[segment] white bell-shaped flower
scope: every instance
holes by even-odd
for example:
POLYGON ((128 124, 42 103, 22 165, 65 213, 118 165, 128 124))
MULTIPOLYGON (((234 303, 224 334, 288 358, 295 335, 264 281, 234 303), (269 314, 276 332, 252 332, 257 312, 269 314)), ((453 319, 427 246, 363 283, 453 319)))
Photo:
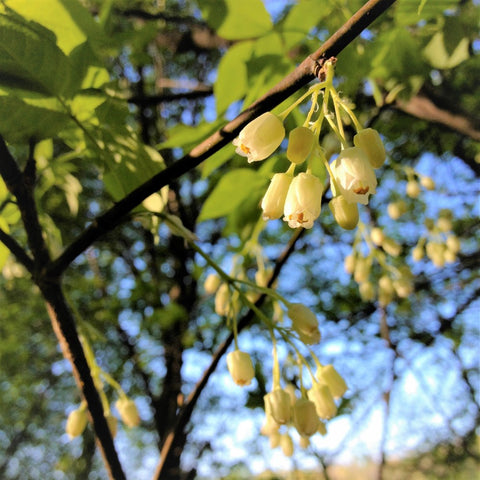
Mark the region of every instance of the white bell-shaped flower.
POLYGON ((271 220, 280 218, 283 214, 285 202, 290 185, 293 179, 293 177, 285 173, 275 173, 272 178, 269 186, 263 198, 261 205, 263 212, 262 216, 264 220, 271 220))
POLYGON ((376 191, 377 180, 373 168, 369 162, 367 156, 361 148, 357 147, 351 147, 343 150, 331 165, 334 176, 341 195, 343 195, 346 201, 352 203, 356 202, 366 205, 370 194, 374 194, 376 191))
POLYGON ((230 352, 227 356, 227 366, 230 373, 233 379, 236 384, 242 386, 249 385, 254 377, 255 373, 252 361, 250 356, 248 353, 238 350, 230 352))
POLYGON ((278 147, 281 143, 285 135, 285 130, 283 124, 280 118, 270 112, 266 112, 246 125, 241 131, 239 135, 232 143, 237 147, 236 152, 241 155, 247 157, 249 163, 262 160, 271 155, 278 147))
POLYGON ((302 172, 292 180, 286 198, 284 208, 284 216, 283 220, 288 222, 289 227, 294 228, 302 227, 305 228, 312 228, 314 220, 320 215, 321 207, 321 202, 323 191, 323 187, 320 181, 316 176, 302 172))

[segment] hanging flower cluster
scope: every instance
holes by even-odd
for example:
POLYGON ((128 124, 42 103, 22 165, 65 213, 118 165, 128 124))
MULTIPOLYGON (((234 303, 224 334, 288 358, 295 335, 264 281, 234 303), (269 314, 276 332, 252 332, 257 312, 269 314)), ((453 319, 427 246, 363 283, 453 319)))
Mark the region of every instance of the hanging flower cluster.
POLYGON ((308 447, 310 437, 317 433, 326 435, 326 421, 334 417, 338 411, 336 401, 347 392, 347 384, 332 365, 323 366, 310 347, 319 343, 321 339, 318 319, 314 312, 302 303, 290 303, 276 291, 267 287, 271 272, 265 265, 260 246, 255 238, 250 241, 249 252, 255 252, 259 271, 255 273, 255 283, 249 281, 241 266, 241 256, 235 257, 230 275, 225 274, 216 267, 217 273, 212 273, 207 276, 204 283, 205 292, 210 295, 215 295, 215 313, 226 318, 233 330, 235 347, 226 357, 227 368, 234 383, 242 387, 250 385, 255 376, 255 366, 249 353, 239 348, 236 322, 242 303, 254 311, 257 316, 269 330, 273 348, 272 389, 264 398, 266 417, 261 433, 269 437, 272 448, 280 446, 284 454, 288 456, 292 455, 295 448, 290 430, 295 430, 299 437, 299 445, 304 448, 308 447), (298 360, 299 372, 297 376, 301 384, 297 387, 288 382, 281 387, 281 372, 276 343, 279 338, 290 348, 298 360), (267 317, 254 303, 263 292, 273 299, 273 317, 267 317), (304 387, 303 368, 310 374, 310 388, 304 387), (308 350, 311 360, 307 359, 301 352, 302 348, 308 350), (316 373, 312 369, 312 360, 316 366, 316 373))
POLYGON ((376 192, 377 181, 374 169, 382 166, 386 158, 385 150, 378 132, 371 128, 363 129, 351 108, 343 101, 333 85, 334 62, 326 62, 326 81, 313 86, 304 95, 280 115, 267 112, 246 125, 234 142, 237 153, 247 157, 249 162, 260 161, 273 154, 281 144, 285 136, 284 121, 288 114, 307 97, 311 97, 311 107, 303 125, 295 128, 289 132, 286 155, 291 164, 286 172, 274 174, 261 203, 264 221, 282 218, 292 228, 312 228, 315 220, 319 217, 325 186, 319 177, 312 172, 327 168, 333 197, 330 203, 330 209, 337 223, 344 229, 354 229, 358 223, 359 217, 357 204, 367 205, 370 196, 376 192), (337 157, 329 164, 327 158, 327 149, 320 147, 319 141, 321 129, 325 120, 341 145, 341 150, 337 157), (349 145, 343 126, 342 114, 347 115, 353 123, 357 131, 353 139, 353 145, 349 145), (302 170, 296 175, 295 171, 297 166, 302 170), (329 107, 333 102, 333 112, 329 107), (301 167, 306 161, 306 168, 301 167))
MULTIPOLYGON (((106 421, 111 433, 112 437, 115 438, 118 428, 118 420, 113 414, 111 410, 110 404, 103 388, 104 382, 108 383, 112 387, 118 392, 119 398, 115 403, 115 407, 124 425, 130 428, 140 426, 141 420, 135 402, 127 396, 119 384, 97 364, 93 351, 86 337, 83 334, 80 338, 93 379, 101 400, 106 421)), ((87 405, 84 400, 78 408, 70 412, 67 419, 65 430, 70 439, 81 436, 88 423, 87 405)))

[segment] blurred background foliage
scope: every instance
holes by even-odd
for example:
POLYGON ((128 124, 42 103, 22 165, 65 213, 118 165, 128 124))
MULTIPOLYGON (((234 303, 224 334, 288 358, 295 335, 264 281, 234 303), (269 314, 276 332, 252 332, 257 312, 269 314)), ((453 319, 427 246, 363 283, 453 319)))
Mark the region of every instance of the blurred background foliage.
MULTIPOLYGON (((307 303, 319 316, 323 339, 315 351, 324 363, 333 362, 350 386, 336 418, 328 423, 328 434, 287 460, 258 433, 263 420, 263 394, 271 385, 271 346, 266 330, 256 322, 241 334, 241 343, 257 362, 257 378, 246 391, 232 385, 222 361, 202 394, 186 431, 179 439, 170 478, 253 478, 308 478, 360 478, 471 479, 478 466, 480 302, 478 204, 480 165, 479 2, 475 0, 399 0, 339 55, 336 70, 338 90, 350 100, 362 122, 380 131, 390 157, 378 174, 379 190, 360 214, 367 233, 375 224, 402 246, 402 254, 388 260, 397 266, 407 264, 413 275, 414 291, 384 307, 361 299, 357 284, 342 266, 354 243, 366 252, 361 236, 338 228, 326 207, 312 230, 302 236, 278 279, 278 288, 289 300, 307 303), (450 210, 451 233, 460 239, 461 249, 453 262, 436 267, 429 258, 413 262, 412 250, 420 239, 433 235, 428 223, 436 222, 450 210), (407 166, 435 180, 436 188, 411 199, 405 194, 407 166), (388 203, 405 201, 405 213, 395 221, 387 214, 388 203)), ((31 137, 38 139, 33 150, 39 174, 35 197, 50 250, 56 254, 85 228, 93 218, 165 165, 169 165, 272 87, 355 13, 364 1, 216 0, 179 1, 5 0, 2 4, 0 62, 0 131, 20 165, 26 165, 31 137), (17 65, 6 54, 15 53, 17 65)), ((83 334, 89 338, 101 367, 117 380, 138 405, 143 422, 139 428, 119 431, 116 445, 129 478, 151 478, 161 446, 183 401, 208 365, 213 351, 230 332, 201 285, 210 271, 194 251, 140 209, 79 257, 65 275, 66 292, 83 334)), ((70 442, 64 432, 66 416, 80 401, 68 364, 62 359, 38 291, 20 265, 2 248, 3 275, 0 279, 0 477, 7 479, 105 479, 91 430, 70 442)), ((263 163, 248 166, 257 175, 238 175, 247 164, 228 146, 169 186, 167 208, 198 236, 199 244, 228 270, 233 255, 241 251, 259 217, 259 203, 272 172, 284 170, 288 160, 281 153, 263 163), (231 174, 234 190, 215 188, 231 174)), ((262 252, 270 265, 288 242, 292 233, 281 221, 271 222, 261 235, 262 252)), ((14 203, 0 187, 0 223, 21 243, 26 239, 14 203)), ((285 377, 294 382, 293 361, 283 352, 285 377)), ((301 108, 287 120, 287 130, 304 121, 301 108)), ((250 279, 255 273, 255 258, 246 257, 242 263, 250 279)), ((375 285, 383 270, 374 264, 370 278, 375 285)), ((322 135, 319 142, 327 149, 329 139, 322 135)))

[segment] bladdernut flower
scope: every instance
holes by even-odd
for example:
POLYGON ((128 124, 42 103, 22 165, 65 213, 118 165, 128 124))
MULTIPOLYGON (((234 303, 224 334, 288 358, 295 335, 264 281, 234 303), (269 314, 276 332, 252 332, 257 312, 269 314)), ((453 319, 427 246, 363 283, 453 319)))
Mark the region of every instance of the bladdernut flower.
POLYGON ((365 152, 370 163, 373 168, 380 168, 384 163, 386 159, 386 154, 384 146, 379 134, 377 131, 371 128, 365 128, 367 129, 360 130, 354 137, 353 141, 355 146, 361 148, 365 152))
POLYGON ((302 436, 310 437, 317 432, 320 422, 319 418, 317 414, 315 404, 311 400, 303 399, 298 399, 293 407, 293 419, 294 425, 298 433, 302 436))
POLYGON ((348 203, 355 203, 368 204, 369 195, 376 193, 377 180, 373 168, 369 162, 366 155, 362 149, 358 147, 351 147, 343 150, 339 155, 332 163, 332 171, 341 194, 348 203))
POLYGON ((307 393, 308 397, 315 405, 317 413, 320 419, 325 419, 327 420, 331 418, 336 415, 337 409, 332 394, 327 384, 323 384, 316 383, 307 393))
POLYGON ((287 150, 286 154, 289 161, 297 165, 303 163, 309 156, 313 148, 315 141, 315 135, 308 127, 300 126, 292 130, 289 134, 287 150))
POLYGON ((252 361, 250 355, 247 353, 239 350, 235 350, 227 355, 227 366, 232 378, 236 384, 242 386, 249 385, 254 377, 255 373, 252 361))
POLYGON ((86 410, 80 407, 69 414, 66 425, 65 430, 69 437, 72 439, 82 434, 86 427, 88 420, 86 410))
POLYGON ((333 198, 329 203, 329 207, 333 215, 335 220, 340 227, 347 230, 353 230, 357 226, 359 219, 359 214, 358 207, 356 203, 348 203, 343 195, 338 196, 333 198))
POLYGON ((318 321, 316 316, 309 308, 304 305, 299 303, 295 303, 290 305, 288 309, 287 316, 291 319, 293 328, 297 333, 302 334, 306 336, 310 336, 315 334, 318 330, 318 321))
POLYGON ((289 422, 291 417, 291 408, 290 395, 281 388, 276 388, 265 396, 265 401, 268 405, 267 409, 275 421, 277 423, 281 425, 285 424, 289 422))
POLYGON ((249 163, 263 160, 272 154, 278 147, 281 143, 285 135, 285 131, 282 120, 271 112, 266 112, 246 125, 241 131, 238 137, 232 143, 237 147, 236 152, 241 155, 247 157, 249 163))
POLYGON ((319 381, 327 384, 330 390, 333 397, 337 399, 343 396, 347 390, 347 386, 343 378, 331 364, 319 367, 316 373, 316 376, 319 381))
POLYGON ((314 220, 320 215, 323 187, 320 181, 316 176, 302 172, 293 179, 288 190, 284 207, 284 216, 283 220, 288 222, 289 227, 294 228, 302 227, 305 228, 312 228, 314 220))
POLYGON ((261 205, 263 212, 262 216, 264 220, 271 220, 280 218, 283 214, 285 202, 290 185, 293 179, 293 177, 285 173, 275 173, 272 178, 269 186, 263 198, 261 205))
POLYGON ((131 398, 123 397, 116 401, 115 405, 117 409, 124 424, 130 427, 135 427, 139 425, 141 420, 135 403, 131 398))

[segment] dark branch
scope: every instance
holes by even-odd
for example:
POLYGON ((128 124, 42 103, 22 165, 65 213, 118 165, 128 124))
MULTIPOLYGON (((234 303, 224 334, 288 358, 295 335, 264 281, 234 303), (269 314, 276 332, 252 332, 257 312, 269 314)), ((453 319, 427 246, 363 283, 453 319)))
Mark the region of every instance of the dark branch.
POLYGON ((232 121, 197 146, 177 162, 156 175, 133 191, 94 221, 81 235, 77 237, 52 264, 49 269, 49 274, 53 276, 59 275, 69 266, 72 261, 101 236, 121 223, 126 214, 142 202, 147 197, 183 174, 196 167, 235 138, 241 129, 252 120, 261 114, 272 109, 314 79, 320 68, 329 58, 336 56, 395 1, 396 0, 370 0, 315 52, 307 57, 301 64, 261 98, 240 114, 232 121))
POLYGON ((34 264, 32 259, 28 255, 21 245, 19 245, 15 239, 9 235, 2 229, 0 227, 0 240, 14 255, 19 262, 32 274, 34 269, 34 264))

